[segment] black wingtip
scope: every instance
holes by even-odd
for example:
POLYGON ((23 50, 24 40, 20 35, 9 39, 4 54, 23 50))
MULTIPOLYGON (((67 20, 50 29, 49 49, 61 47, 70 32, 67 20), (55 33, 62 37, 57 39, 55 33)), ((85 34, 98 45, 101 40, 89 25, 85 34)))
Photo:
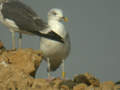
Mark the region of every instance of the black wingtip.
POLYGON ((57 41, 61 43, 64 43, 64 39, 59 35, 56 33, 52 31, 48 33, 47 34, 39 32, 31 32, 39 36, 47 38, 52 40, 57 41))
POLYGON ((64 39, 59 35, 56 33, 52 31, 47 34, 46 35, 47 38, 54 40, 59 42, 64 43, 64 39))
POLYGON ((65 43, 63 38, 59 35, 56 33, 52 31, 48 33, 44 33, 36 31, 31 31, 31 33, 32 33, 41 37, 42 37, 56 41, 60 42, 61 43, 65 43))

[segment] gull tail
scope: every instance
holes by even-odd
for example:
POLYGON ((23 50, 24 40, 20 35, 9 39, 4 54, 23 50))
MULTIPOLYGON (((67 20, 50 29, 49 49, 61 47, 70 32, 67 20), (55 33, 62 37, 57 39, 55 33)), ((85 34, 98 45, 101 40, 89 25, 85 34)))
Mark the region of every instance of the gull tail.
MULTIPOLYGON (((50 60, 50 72, 53 72, 57 70, 60 66, 62 62, 62 60, 50 60)), ((48 69, 47 70, 48 72, 48 69)))

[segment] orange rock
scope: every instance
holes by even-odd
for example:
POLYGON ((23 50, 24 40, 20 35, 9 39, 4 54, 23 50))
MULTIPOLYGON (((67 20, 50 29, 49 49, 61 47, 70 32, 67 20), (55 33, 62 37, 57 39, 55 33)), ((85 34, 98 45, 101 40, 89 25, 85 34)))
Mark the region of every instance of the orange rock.
POLYGON ((64 85, 60 86, 62 87, 59 86, 62 81, 63 80, 61 80, 57 78, 51 81, 46 80, 48 79, 35 79, 32 86, 33 90, 37 88, 39 88, 39 90, 69 90, 68 86, 64 85))
POLYGON ((87 78, 91 84, 92 85, 96 87, 99 87, 100 85, 100 81, 92 75, 87 72, 87 73, 84 74, 87 78))
POLYGON ((52 87, 51 89, 50 84, 47 80, 43 79, 35 79, 32 86, 33 89, 38 88, 41 90, 52 90, 52 87))
POLYGON ((113 90, 114 88, 114 84, 115 86, 114 82, 110 81, 106 81, 108 82, 104 82, 99 86, 103 89, 101 90, 113 90))
POLYGON ((2 42, 0 40, 0 54, 2 54, 5 49, 2 42))
POLYGON ((70 90, 74 88, 73 87, 77 84, 72 80, 64 80, 60 83, 60 87, 65 86, 67 86, 70 90))
POLYGON ((60 89, 60 84, 62 81, 62 80, 58 78, 54 80, 53 81, 51 84, 52 87, 56 90, 56 89, 60 89))
POLYGON ((83 74, 79 74, 73 77, 75 78, 73 79, 76 84, 84 83, 85 84, 89 86, 90 84, 91 86, 91 84, 88 78, 83 74))
POLYGON ((95 87, 92 85, 90 86, 85 90, 103 90, 99 87, 95 87))
POLYGON ((64 85, 62 85, 60 89, 61 90, 70 90, 68 86, 64 85))
POLYGON ((1 63, 4 59, 4 63, 5 62, 9 65, 11 65, 18 69, 22 70, 27 73, 29 74, 35 71, 36 69, 37 67, 38 69, 40 62, 41 64, 42 58, 42 56, 39 56, 42 54, 39 52, 35 51, 31 49, 19 49, 16 51, 7 51, 3 53, 0 57, 0 61, 1 63))
POLYGON ((86 90, 87 89, 87 85, 85 84, 79 84, 75 86, 74 86, 73 90, 86 90))
POLYGON ((32 49, 18 49, 17 51, 13 50, 6 51, 1 54, 0 57, 0 90, 18 90, 16 89, 21 90, 59 90, 59 85, 62 80, 56 78, 56 79, 52 81, 48 81, 45 79, 33 79, 35 78, 31 77, 31 73, 34 73, 39 66, 39 64, 40 64, 42 60, 42 56, 40 51, 35 51, 32 49))
POLYGON ((113 81, 107 81, 102 83, 103 85, 107 85, 114 86, 115 85, 113 81))
POLYGON ((88 73, 84 73, 86 74, 80 74, 75 76, 74 78, 74 82, 78 84, 83 83, 84 83, 89 86, 92 85, 96 87, 99 87, 100 83, 100 81, 92 75, 88 73))
POLYGON ((3 44, 0 40, 0 50, 3 46, 3 44))
POLYGON ((49 81, 46 79, 36 79, 30 76, 36 74, 34 73, 37 69, 42 60, 42 56, 40 51, 35 51, 32 49, 19 49, 17 50, 11 50, 2 52, 0 56, 0 90, 118 90, 120 87, 119 85, 115 85, 113 81, 103 82, 104 83, 100 84, 99 80, 90 74, 88 73, 78 75, 78 77, 75 77, 74 80, 61 80, 60 78, 56 78, 51 81, 49 81))
POLYGON ((1 81, 0 85, 0 89, 3 90, 11 90, 9 89, 14 90, 17 88, 18 89, 19 87, 20 90, 24 90, 28 87, 31 87, 33 80, 34 79, 27 74, 22 71, 15 68, 13 67, 15 66, 11 66, 3 67, 1 64, 0 67, 1 68, 0 71, 0 83, 1 81), (4 89, 1 89, 2 88, 4 89))
POLYGON ((120 90, 120 85, 115 85, 114 88, 114 90, 120 90))

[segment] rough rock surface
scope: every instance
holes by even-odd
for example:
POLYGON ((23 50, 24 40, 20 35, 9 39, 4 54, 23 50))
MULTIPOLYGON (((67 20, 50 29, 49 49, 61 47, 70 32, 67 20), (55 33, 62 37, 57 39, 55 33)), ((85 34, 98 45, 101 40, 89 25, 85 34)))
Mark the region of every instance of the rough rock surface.
POLYGON ((52 80, 51 81, 47 79, 36 79, 33 77, 35 73, 35 72, 39 66, 42 61, 42 55, 40 51, 36 51, 32 49, 27 49, 9 50, 5 50, 5 49, 1 41, 0 42, 0 90, 120 90, 120 86, 119 83, 115 83, 111 81, 107 81, 107 82, 100 83, 100 81, 92 75, 88 73, 75 75, 73 79, 69 80, 63 80, 59 78, 55 78, 52 80))
POLYGON ((13 66, 11 67, 15 68, 19 70, 23 70, 22 71, 28 74, 33 74, 31 73, 35 72, 36 68, 39 67, 40 62, 42 61, 42 57, 40 52, 39 51, 35 51, 31 49, 18 49, 17 51, 11 50, 6 51, 2 52, 2 54, 0 56, 0 64, 5 66, 6 67, 10 68, 8 67, 13 66))
POLYGON ((4 47, 2 42, 0 40, 0 54, 2 54, 2 53, 5 49, 5 47, 4 47))

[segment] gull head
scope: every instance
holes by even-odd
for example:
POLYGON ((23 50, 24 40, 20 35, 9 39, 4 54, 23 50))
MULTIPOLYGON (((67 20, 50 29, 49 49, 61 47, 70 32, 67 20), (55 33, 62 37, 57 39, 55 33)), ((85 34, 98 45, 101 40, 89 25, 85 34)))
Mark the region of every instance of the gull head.
POLYGON ((54 20, 59 21, 64 20, 66 23, 68 19, 65 17, 64 18, 63 11, 62 10, 57 8, 52 8, 54 9, 50 9, 50 11, 48 13, 48 19, 50 20, 54 20))

